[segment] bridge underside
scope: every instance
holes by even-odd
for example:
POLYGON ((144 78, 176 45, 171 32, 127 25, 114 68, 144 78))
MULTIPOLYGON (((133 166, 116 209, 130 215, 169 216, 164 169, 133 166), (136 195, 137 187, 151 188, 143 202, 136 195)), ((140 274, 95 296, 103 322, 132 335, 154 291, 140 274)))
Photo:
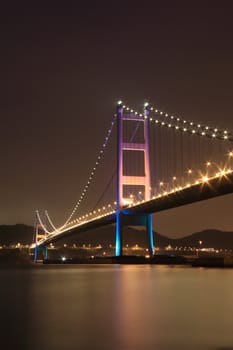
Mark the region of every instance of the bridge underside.
MULTIPOLYGON (((141 203, 135 206, 124 209, 122 213, 127 215, 155 213, 185 205, 194 203, 200 201, 209 199, 228 194, 233 193, 233 173, 231 173, 226 176, 222 176, 217 178, 213 178, 206 182, 194 185, 172 193, 170 193, 159 198, 156 198, 144 203, 141 203)), ((45 246, 58 240, 65 237, 68 237, 106 225, 112 224, 116 222, 116 214, 110 214, 79 226, 71 228, 59 234, 47 238, 40 246, 45 246)))

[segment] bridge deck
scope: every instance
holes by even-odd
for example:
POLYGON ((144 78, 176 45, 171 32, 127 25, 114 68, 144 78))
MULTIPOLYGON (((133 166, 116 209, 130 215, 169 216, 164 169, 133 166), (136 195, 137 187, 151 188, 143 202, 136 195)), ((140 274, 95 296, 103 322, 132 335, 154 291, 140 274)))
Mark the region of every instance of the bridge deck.
MULTIPOLYGON (((151 200, 143 203, 124 209, 123 213, 127 214, 146 213, 154 213, 189 204, 200 201, 209 199, 228 194, 233 193, 233 172, 231 173, 220 177, 212 178, 207 182, 199 183, 183 189, 151 200)), ((65 237, 69 237, 85 231, 91 230, 106 225, 115 223, 115 214, 113 213, 100 218, 95 219, 91 221, 75 227, 72 227, 59 234, 48 237, 41 245, 41 247, 65 237)))

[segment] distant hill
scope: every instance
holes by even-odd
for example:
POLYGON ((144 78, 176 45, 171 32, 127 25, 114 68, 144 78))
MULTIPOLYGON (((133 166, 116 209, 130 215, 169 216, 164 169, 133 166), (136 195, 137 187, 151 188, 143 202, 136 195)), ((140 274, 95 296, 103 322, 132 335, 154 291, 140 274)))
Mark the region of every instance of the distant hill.
MULTIPOLYGON (((170 245, 174 247, 177 246, 184 246, 198 247, 200 246, 199 241, 202 241, 202 247, 213 247, 217 249, 233 249, 233 232, 228 232, 211 229, 198 232, 191 235, 176 239, 169 238, 154 231, 154 240, 155 246, 162 248, 170 245)), ((61 240, 61 244, 67 243, 86 244, 96 245, 99 244, 109 245, 110 244, 115 245, 115 228, 112 224, 112 226, 106 227, 99 229, 83 233, 75 236, 69 240, 65 239, 61 240)), ((147 235, 145 231, 140 230, 130 227, 129 227, 124 230, 123 239, 124 245, 127 244, 130 246, 137 244, 144 247, 148 247, 148 239, 147 235)))
POLYGON ((191 235, 177 239, 170 239, 170 244, 173 246, 185 246, 198 247, 200 246, 199 241, 203 241, 201 245, 204 249, 204 247, 213 247, 217 249, 233 249, 233 232, 227 232, 218 230, 210 229, 209 230, 205 230, 200 232, 195 233, 191 235))
MULTIPOLYGON (((163 248, 169 245, 174 247, 179 246, 184 246, 199 247, 199 241, 202 241, 202 247, 213 247, 219 249, 233 249, 233 232, 228 232, 211 229, 209 229, 191 235, 176 239, 169 238, 154 231, 154 238, 155 246, 163 248)), ((71 244, 75 243, 78 245, 87 244, 96 245, 100 244, 107 247, 110 244, 115 245, 115 228, 113 224, 102 228, 78 234, 68 239, 63 239, 57 242, 56 245, 63 245, 64 243, 71 244)), ((16 245, 17 243, 26 244, 31 244, 33 240, 33 234, 34 230, 33 227, 21 224, 15 225, 0 225, 0 245, 16 245)), ((127 244, 130 246, 137 244, 143 247, 148 247, 148 238, 146 232, 130 227, 124 229, 123 244, 127 244)))
POLYGON ((22 224, 18 224, 14 225, 0 225, 0 246, 3 245, 8 245, 6 246, 12 245, 16 245, 17 243, 26 244, 31 244, 33 241, 33 235, 34 229, 33 227, 22 224))
MULTIPOLYGON (((202 241, 202 247, 213 247, 217 249, 233 249, 233 232, 228 232, 211 229, 195 233, 191 235, 176 239, 169 238, 154 231, 154 240, 155 246, 162 248, 170 245, 174 247, 177 246, 184 246, 198 247, 200 246, 199 241, 202 241)), ((78 235, 68 241, 79 244, 84 244, 89 243, 93 245, 103 244, 104 241, 106 245, 115 243, 115 230, 114 226, 110 227, 104 227, 95 231, 91 231, 78 235)), ((147 235, 145 231, 138 230, 134 228, 130 227, 126 228, 123 236, 123 240, 124 244, 128 244, 131 246, 137 244, 144 247, 148 247, 148 239, 147 235)), ((62 243, 65 242, 63 239, 62 243)))

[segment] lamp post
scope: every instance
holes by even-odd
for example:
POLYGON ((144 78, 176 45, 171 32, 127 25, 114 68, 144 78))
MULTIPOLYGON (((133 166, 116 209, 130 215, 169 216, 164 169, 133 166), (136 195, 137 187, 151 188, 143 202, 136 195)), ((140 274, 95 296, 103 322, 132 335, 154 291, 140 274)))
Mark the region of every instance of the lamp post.
POLYGON ((198 256, 199 258, 199 254, 201 247, 201 246, 203 242, 202 240, 199 240, 198 244, 199 243, 198 256))

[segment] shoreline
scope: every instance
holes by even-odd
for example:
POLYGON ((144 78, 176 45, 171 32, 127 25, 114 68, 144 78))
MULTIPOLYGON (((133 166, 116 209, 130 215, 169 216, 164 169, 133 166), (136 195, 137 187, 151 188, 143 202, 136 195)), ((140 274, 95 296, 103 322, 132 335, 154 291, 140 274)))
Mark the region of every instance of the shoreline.
POLYGON ((229 268, 233 268, 233 255, 219 256, 188 256, 168 254, 159 254, 152 256, 143 256, 125 255, 117 257, 116 256, 102 257, 82 257, 65 258, 67 257, 45 259, 34 262, 29 254, 19 249, 15 250, 9 249, 11 250, 5 250, 0 252, 0 267, 30 267, 38 265, 56 265, 87 264, 91 265, 100 264, 144 265, 184 265, 192 267, 210 267, 229 268))

